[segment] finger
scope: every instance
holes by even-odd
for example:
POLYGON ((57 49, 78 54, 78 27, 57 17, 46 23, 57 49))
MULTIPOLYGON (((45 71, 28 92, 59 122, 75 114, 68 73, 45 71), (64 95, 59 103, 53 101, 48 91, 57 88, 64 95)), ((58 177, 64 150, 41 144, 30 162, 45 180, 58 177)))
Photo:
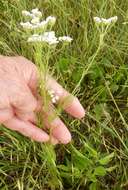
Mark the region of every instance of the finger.
POLYGON ((0 109, 0 123, 2 123, 9 120, 13 117, 13 112, 11 108, 3 108, 5 109, 0 109))
POLYGON ((79 118, 79 119, 84 117, 85 115, 85 111, 83 107, 80 103, 78 99, 69 93, 60 85, 52 78, 50 76, 47 81, 48 81, 47 83, 47 87, 48 89, 52 89, 55 93, 60 98, 59 102, 63 104, 62 105, 63 109, 71 115, 77 118, 79 118))
POLYGON ((17 131, 23 135, 28 137, 36 141, 41 142, 45 142, 49 141, 49 136, 42 130, 31 123, 27 121, 26 122, 21 120, 16 117, 13 117, 13 118, 3 123, 7 128, 17 131))
POLYGON ((23 113, 17 114, 19 119, 23 120, 24 121, 29 121, 34 124, 35 124, 37 120, 36 115, 36 113, 32 112, 28 112, 30 113, 23 113))
POLYGON ((53 120, 53 121, 49 123, 48 121, 45 121, 45 125, 49 128, 51 129, 51 135, 58 140, 58 142, 62 143, 63 144, 68 144, 71 140, 71 134, 63 122, 57 117, 57 118, 53 120))
MULTIPOLYGON (((36 124, 37 120, 36 114, 33 112, 30 113, 26 114, 28 113, 24 114, 20 114, 20 118, 19 116, 18 118, 24 121, 29 121, 34 124, 36 124)), ((55 137, 51 136, 49 140, 51 144, 55 145, 59 143, 59 142, 55 137)))
POLYGON ((50 141, 51 144, 55 145, 59 144, 59 142, 55 137, 51 136, 49 141, 50 141))
POLYGON ((43 116, 42 116, 44 121, 44 125, 49 129, 50 129, 51 135, 52 136, 57 139, 60 143, 66 144, 70 142, 71 140, 71 135, 69 131, 65 125, 58 116, 57 117, 54 109, 52 105, 51 104, 48 108, 47 112, 43 112, 43 116))

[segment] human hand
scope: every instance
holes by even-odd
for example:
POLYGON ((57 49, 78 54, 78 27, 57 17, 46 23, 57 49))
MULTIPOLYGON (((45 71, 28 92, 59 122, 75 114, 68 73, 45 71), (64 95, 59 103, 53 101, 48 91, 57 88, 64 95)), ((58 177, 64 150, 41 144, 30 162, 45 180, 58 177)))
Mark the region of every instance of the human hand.
MULTIPOLYGON (((30 61, 23 57, 10 57, 0 56, 0 87, 1 91, 0 96, 0 123, 3 124, 8 128, 17 131, 25 136, 29 137, 34 140, 40 142, 46 142, 50 140, 52 144, 61 143, 65 144, 71 141, 71 135, 69 131, 65 125, 58 116, 51 122, 48 121, 48 116, 54 111, 54 107, 51 102, 51 104, 47 113, 43 112, 42 118, 46 127, 52 129, 51 139, 46 132, 36 126, 36 112, 40 111, 41 106, 43 110, 42 104, 38 98, 37 90, 38 80, 38 72, 36 66, 30 61)), ((71 101, 67 107, 67 105, 63 107, 65 111, 75 117, 80 119, 85 116, 85 112, 83 108, 76 97, 73 97, 72 102, 71 101)), ((52 78, 48 77, 47 83, 46 85, 48 89, 54 90, 56 94, 59 92, 60 102, 70 94, 64 89, 52 78)))

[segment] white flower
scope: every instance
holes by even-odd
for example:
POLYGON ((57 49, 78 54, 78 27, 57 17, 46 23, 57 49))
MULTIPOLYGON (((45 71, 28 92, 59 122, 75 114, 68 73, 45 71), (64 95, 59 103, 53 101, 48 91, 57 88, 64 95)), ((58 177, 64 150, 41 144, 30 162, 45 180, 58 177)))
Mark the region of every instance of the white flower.
POLYGON ((30 30, 37 29, 42 29, 42 30, 46 29, 47 25, 47 22, 45 21, 40 22, 39 19, 40 18, 35 18, 31 20, 31 24, 30 22, 24 22, 26 23, 21 22, 20 25, 25 29, 32 29, 30 30))
POLYGON ((42 29, 42 30, 46 29, 48 24, 45 20, 40 22, 40 18, 39 17, 35 17, 31 20, 31 24, 30 22, 21 22, 20 25, 25 29, 32 29, 30 30, 35 29, 42 29))
POLYGON ((40 10, 37 8, 33 9, 30 11, 34 14, 38 12, 40 10))
POLYGON ((56 37, 55 34, 55 32, 53 31, 49 32, 43 32, 45 33, 41 35, 35 34, 29 37, 27 41, 30 42, 45 42, 49 44, 49 45, 53 45, 59 43, 59 42, 56 37))
POLYGON ((58 101, 60 97, 57 95, 56 94, 55 99, 58 101))
POLYGON ((106 25, 108 25, 110 22, 108 19, 102 18, 101 17, 101 22, 106 25))
POLYGON ((94 21, 97 23, 101 23, 101 21, 102 23, 101 18, 97 17, 93 17, 94 21))
MULTIPOLYGON (((46 30, 49 25, 52 26, 54 25, 56 21, 56 17, 52 16, 48 16, 45 20, 40 21, 40 16, 41 18, 42 14, 38 9, 39 8, 34 8, 36 9, 32 9, 31 12, 24 10, 23 9, 22 14, 25 16, 29 16, 31 17, 31 21, 25 22, 21 22, 20 25, 25 29, 35 30, 38 33, 42 30, 42 31, 46 31, 46 30), (40 29, 39 31, 36 29, 40 29)), ((34 34, 29 37, 27 41, 30 42, 44 42, 49 44, 50 45, 58 44, 60 40, 66 43, 70 43, 73 39, 71 37, 67 36, 62 36, 58 38, 55 36, 55 32, 54 31, 50 31, 48 32, 44 32, 44 33, 39 35, 39 34, 34 34)))
POLYGON ((23 16, 27 17, 34 18, 34 15, 28 11, 24 10, 23 9, 22 14, 23 16))
POLYGON ((53 90, 48 90, 48 93, 50 96, 55 94, 55 91, 53 90))
POLYGON ((38 25, 37 23, 37 28, 41 29, 45 29, 47 26, 47 22, 45 20, 41 21, 38 25))
POLYGON ((29 11, 23 10, 22 13, 23 16, 30 16, 31 14, 29 11))
POLYGON ((33 19, 37 17, 39 18, 42 17, 42 13, 37 9, 39 8, 34 8, 36 9, 32 9, 31 12, 24 10, 22 11, 22 15, 27 17, 28 16, 32 18, 33 19))
POLYGON ((33 25, 29 22, 24 22, 26 23, 21 22, 20 25, 25 29, 32 29, 33 27, 33 25))
POLYGON ((40 21, 41 16, 42 18, 42 13, 37 9, 39 8, 34 8, 36 9, 32 9, 31 12, 24 10, 22 11, 22 15, 27 16, 28 16, 32 19, 31 20, 30 22, 21 23, 22 27, 26 29, 40 29, 44 30, 46 29, 48 25, 52 27, 55 23, 56 22, 56 18, 53 16, 49 16, 45 19, 47 20, 44 20, 40 21))
POLYGON ((51 32, 45 32, 42 36, 42 41, 46 42, 50 45, 56 44, 60 42, 58 41, 56 35, 55 37, 55 32, 53 31, 49 31, 51 32))
POLYGON ((62 41, 70 43, 73 39, 71 37, 67 36, 63 36, 58 38, 60 42, 61 41, 62 41))
POLYGON ((54 90, 48 90, 48 94, 50 95, 52 102, 53 103, 57 103, 58 100, 59 102, 60 97, 57 95, 56 95, 54 90))
POLYGON ((32 19, 31 22, 32 24, 36 24, 40 23, 40 18, 38 17, 36 17, 32 19))
POLYGON ((55 37, 55 32, 53 31, 49 31, 51 32, 45 32, 43 35, 44 37, 53 38, 55 37))
POLYGON ((33 35, 29 37, 27 41, 30 42, 40 42, 41 40, 41 36, 37 34, 33 34, 33 35))
POLYGON ((52 16, 48 16, 46 19, 46 21, 49 25, 53 26, 54 25, 56 21, 56 17, 52 16))
POLYGON ((38 34, 34 34, 31 36, 37 37, 40 35, 38 34))
POLYGON ((31 12, 33 15, 33 16, 38 17, 40 17, 38 18, 42 17, 42 13, 37 9, 39 8, 34 8, 36 9, 32 9, 31 12))
POLYGON ((117 21, 118 17, 116 16, 112 17, 111 17, 107 19, 98 17, 93 17, 95 23, 98 24, 103 24, 108 25, 112 23, 115 23, 117 21))
POLYGON ((112 17, 108 19, 107 20, 111 23, 113 23, 117 21, 119 19, 117 18, 119 17, 116 16, 112 17))

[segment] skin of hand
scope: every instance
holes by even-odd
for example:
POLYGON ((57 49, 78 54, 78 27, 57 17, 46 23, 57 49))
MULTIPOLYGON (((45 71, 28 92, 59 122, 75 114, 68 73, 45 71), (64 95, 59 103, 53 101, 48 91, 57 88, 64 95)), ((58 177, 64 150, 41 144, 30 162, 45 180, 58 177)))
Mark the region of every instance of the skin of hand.
MULTIPOLYGON (((19 56, 14 57, 0 56, 0 91, 1 89, 0 98, 0 123, 12 130, 17 131, 23 135, 28 137, 36 141, 41 142, 46 142, 50 140, 53 144, 61 143, 66 144, 71 141, 71 134, 65 125, 62 121, 57 115, 52 122, 47 121, 48 116, 54 112, 54 107, 51 102, 51 104, 48 111, 41 112, 45 127, 53 130, 52 131, 50 137, 45 131, 40 128, 36 127, 36 113, 43 109, 42 103, 37 92, 38 80, 39 80, 37 67, 30 61, 23 57, 19 56)), ((67 105, 63 107, 65 111, 76 118, 80 118, 84 117, 85 113, 84 109, 77 98, 73 97, 71 102, 67 105)), ((66 97, 70 95, 67 91, 52 78, 48 76, 47 85, 46 83, 47 88, 55 91, 56 93, 59 92, 60 101, 66 97)))

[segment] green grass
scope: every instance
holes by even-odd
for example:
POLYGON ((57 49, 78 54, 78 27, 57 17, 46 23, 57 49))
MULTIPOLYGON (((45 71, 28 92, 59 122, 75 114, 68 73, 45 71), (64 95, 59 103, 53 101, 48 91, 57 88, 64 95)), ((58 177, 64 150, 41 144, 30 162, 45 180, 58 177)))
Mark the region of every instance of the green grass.
POLYGON ((127 1, 111 0, 97 0, 93 1, 85 0, 31 0, 0 0, 0 53, 4 55, 22 55, 33 61, 34 60, 32 48, 28 47, 27 43, 22 39, 20 27, 18 25, 22 18, 21 11, 24 9, 30 10, 32 8, 37 7, 43 10, 44 16, 54 15, 57 16, 57 23, 54 28, 58 35, 64 35, 65 33, 73 37, 73 43, 65 50, 60 52, 56 51, 54 55, 50 58, 49 69, 54 76, 66 89, 78 96, 82 104, 86 109, 86 117, 80 121, 72 118, 65 113, 61 113, 61 117, 72 132, 72 142, 68 145, 58 145, 55 147, 30 141, 30 140, 1 126, 0 131, 0 190, 8 190, 12 189, 17 190, 57 190, 59 189, 78 190, 88 189, 92 190, 109 189, 118 190, 128 188, 128 108, 128 25, 121 24, 128 21, 128 5, 127 1), (118 22, 109 31, 105 37, 104 43, 95 57, 99 42, 99 33, 93 21, 93 16, 99 16, 107 18, 115 15, 118 15, 118 22), (91 66, 88 65, 92 62, 91 66))

